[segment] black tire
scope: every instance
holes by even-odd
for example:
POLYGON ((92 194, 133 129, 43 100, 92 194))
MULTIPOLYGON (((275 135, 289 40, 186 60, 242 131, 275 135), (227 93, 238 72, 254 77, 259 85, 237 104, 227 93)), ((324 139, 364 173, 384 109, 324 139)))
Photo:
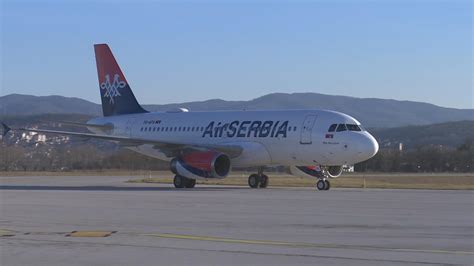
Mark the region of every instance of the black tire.
POLYGON ((183 188, 185 187, 185 183, 186 183, 185 177, 179 175, 175 175, 173 182, 173 183, 176 189, 177 188, 183 188))
POLYGON ((260 186, 258 187, 262 188, 266 188, 268 186, 269 180, 268 176, 264 175, 263 174, 260 178, 260 186))
POLYGON ((331 186, 329 181, 327 180, 323 181, 325 182, 325 189, 323 190, 329 190, 331 186))
POLYGON ((195 179, 191 179, 187 178, 185 186, 187 188, 194 188, 196 183, 196 180, 195 179))
POLYGON ((326 186, 326 184, 324 180, 318 180, 316 186, 319 191, 324 190, 325 190, 326 186))
POLYGON ((257 174, 254 174, 250 175, 248 179, 248 183, 249 187, 254 188, 258 188, 260 183, 260 178, 257 174))

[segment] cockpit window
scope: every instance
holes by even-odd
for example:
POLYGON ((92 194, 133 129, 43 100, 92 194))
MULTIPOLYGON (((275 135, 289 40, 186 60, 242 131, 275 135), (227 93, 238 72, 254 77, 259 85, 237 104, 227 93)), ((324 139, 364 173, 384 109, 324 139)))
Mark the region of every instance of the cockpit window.
POLYGON ((334 132, 336 130, 337 124, 333 124, 329 127, 328 132, 334 132))
POLYGON ((345 124, 339 124, 337 127, 336 131, 339 132, 348 130, 347 129, 345 124))
POLYGON ((346 124, 348 130, 351 131, 361 131, 361 129, 358 125, 354 124, 346 124))

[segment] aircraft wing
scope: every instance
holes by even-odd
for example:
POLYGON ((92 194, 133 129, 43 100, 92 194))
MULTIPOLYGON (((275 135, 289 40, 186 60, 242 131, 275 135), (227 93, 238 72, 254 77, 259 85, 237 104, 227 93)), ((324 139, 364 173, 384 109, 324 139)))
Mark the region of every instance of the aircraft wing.
POLYGON ((40 129, 24 128, 20 128, 17 130, 23 131, 62 135, 73 136, 90 139, 98 139, 118 142, 122 146, 127 147, 140 146, 138 145, 149 144, 154 145, 154 148, 159 150, 169 157, 175 157, 188 150, 215 150, 227 154, 229 157, 234 158, 242 154, 243 148, 237 145, 215 144, 211 144, 179 143, 170 142, 137 138, 132 138, 120 136, 114 136, 98 134, 63 131, 40 129))

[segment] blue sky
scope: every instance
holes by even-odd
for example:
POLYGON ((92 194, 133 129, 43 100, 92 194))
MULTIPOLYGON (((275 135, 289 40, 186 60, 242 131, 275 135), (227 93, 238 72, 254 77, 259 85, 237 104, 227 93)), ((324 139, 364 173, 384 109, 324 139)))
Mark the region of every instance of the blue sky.
POLYGON ((40 95, 59 95, 79 97, 96 102, 100 102, 93 50, 93 43, 109 43, 140 103, 159 104, 220 98, 227 100, 248 100, 273 92, 316 92, 325 94, 421 101, 457 108, 473 108, 473 33, 472 22, 473 6, 471 1, 309 1, 302 2, 244 1, 36 1, 3 0, 1 7, 1 96, 13 93, 40 95))

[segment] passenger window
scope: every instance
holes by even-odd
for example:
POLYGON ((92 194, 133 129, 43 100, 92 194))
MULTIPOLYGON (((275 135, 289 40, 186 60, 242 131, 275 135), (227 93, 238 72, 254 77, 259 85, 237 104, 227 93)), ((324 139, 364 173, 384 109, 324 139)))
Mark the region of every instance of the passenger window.
POLYGON ((347 129, 345 124, 339 124, 336 130, 337 132, 346 131, 347 129))
POLYGON ((361 131, 360 127, 358 125, 354 124, 348 124, 346 125, 348 130, 351 131, 361 131))
POLYGON ((328 132, 334 132, 336 130, 337 124, 333 124, 329 127, 328 132))

